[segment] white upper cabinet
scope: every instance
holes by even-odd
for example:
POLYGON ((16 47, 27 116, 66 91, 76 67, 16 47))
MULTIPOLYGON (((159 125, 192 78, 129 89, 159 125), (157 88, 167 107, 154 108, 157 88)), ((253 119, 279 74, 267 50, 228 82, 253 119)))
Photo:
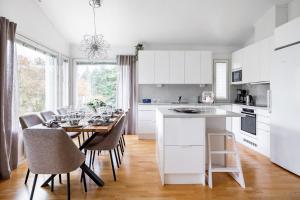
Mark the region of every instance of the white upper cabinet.
POLYGON ((138 72, 138 83, 141 84, 151 84, 155 83, 155 52, 153 51, 139 51, 139 55, 138 72))
POLYGON ((263 40, 259 43, 260 47, 260 69, 260 81, 270 81, 270 72, 272 61, 272 59, 275 47, 274 44, 274 37, 271 37, 264 40, 263 40))
POLYGON ((212 52, 210 51, 201 51, 201 66, 200 79, 200 83, 203 84, 212 84, 213 80, 213 71, 212 56, 212 52))
POLYGON ((169 52, 167 51, 156 51, 155 54, 155 63, 154 67, 155 75, 155 83, 160 84, 168 84, 170 79, 170 65, 169 52))
POLYGON ((188 84, 200 84, 201 82, 201 52, 199 51, 186 51, 185 54, 185 83, 188 84))
POLYGON ((184 51, 171 51, 169 52, 170 60, 170 79, 169 83, 172 84, 184 84, 184 65, 185 55, 184 51))
POLYGON ((244 53, 243 49, 241 50, 239 50, 233 53, 232 56, 232 70, 241 69, 243 68, 244 58, 244 53))
POLYGON ((212 84, 213 80, 212 52, 208 51, 139 51, 138 70, 138 83, 141 84, 212 84))
POLYGON ((270 70, 273 57, 274 49, 274 37, 268 38, 248 46, 242 49, 237 51, 232 54, 232 71, 242 68, 242 83, 249 83, 266 82, 270 82, 270 70))

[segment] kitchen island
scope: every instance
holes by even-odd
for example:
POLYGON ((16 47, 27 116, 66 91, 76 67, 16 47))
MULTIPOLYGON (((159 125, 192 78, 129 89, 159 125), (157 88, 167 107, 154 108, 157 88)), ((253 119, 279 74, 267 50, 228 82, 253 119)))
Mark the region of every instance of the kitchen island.
MULTIPOLYGON (((213 131, 220 132, 225 131, 226 127, 226 117, 241 117, 241 114, 214 108, 201 108, 199 113, 194 113, 190 114, 177 112, 170 108, 165 107, 156 109, 156 155, 162 184, 201 184, 205 185, 205 174, 207 159, 207 132, 213 131)), ((225 138, 221 137, 211 141, 211 146, 218 149, 225 149, 226 143, 225 138)), ((225 155, 216 155, 213 162, 217 165, 225 165, 225 155)))

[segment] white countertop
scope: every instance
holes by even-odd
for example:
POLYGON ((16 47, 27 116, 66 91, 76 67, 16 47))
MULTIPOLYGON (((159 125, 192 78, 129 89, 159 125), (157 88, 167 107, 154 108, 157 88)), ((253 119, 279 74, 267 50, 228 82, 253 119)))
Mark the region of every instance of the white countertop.
POLYGON ((199 110, 203 111, 203 112, 191 114, 185 113, 180 113, 175 111, 170 108, 157 108, 157 111, 161 113, 162 114, 164 118, 202 118, 221 117, 242 117, 243 115, 239 113, 229 112, 231 111, 226 111, 221 109, 211 108, 203 108, 199 110))

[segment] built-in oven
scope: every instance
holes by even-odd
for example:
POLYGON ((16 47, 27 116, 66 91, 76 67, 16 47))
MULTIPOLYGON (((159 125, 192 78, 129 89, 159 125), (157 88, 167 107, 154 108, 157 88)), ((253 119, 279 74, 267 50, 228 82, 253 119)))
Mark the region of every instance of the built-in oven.
POLYGON ((242 109, 241 113, 244 114, 244 117, 241 118, 241 129, 242 133, 250 137, 255 138, 256 138, 256 117, 255 110, 253 109, 246 108, 242 108, 242 109))
POLYGON ((240 69, 232 71, 232 83, 235 83, 242 82, 242 69, 240 69))

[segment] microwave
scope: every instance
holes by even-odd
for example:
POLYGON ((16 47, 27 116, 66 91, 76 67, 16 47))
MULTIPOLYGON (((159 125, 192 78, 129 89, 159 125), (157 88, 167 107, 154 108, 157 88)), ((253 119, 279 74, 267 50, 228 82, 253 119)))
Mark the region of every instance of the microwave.
POLYGON ((241 69, 237 69, 239 70, 232 71, 232 83, 242 82, 242 70, 241 69))

